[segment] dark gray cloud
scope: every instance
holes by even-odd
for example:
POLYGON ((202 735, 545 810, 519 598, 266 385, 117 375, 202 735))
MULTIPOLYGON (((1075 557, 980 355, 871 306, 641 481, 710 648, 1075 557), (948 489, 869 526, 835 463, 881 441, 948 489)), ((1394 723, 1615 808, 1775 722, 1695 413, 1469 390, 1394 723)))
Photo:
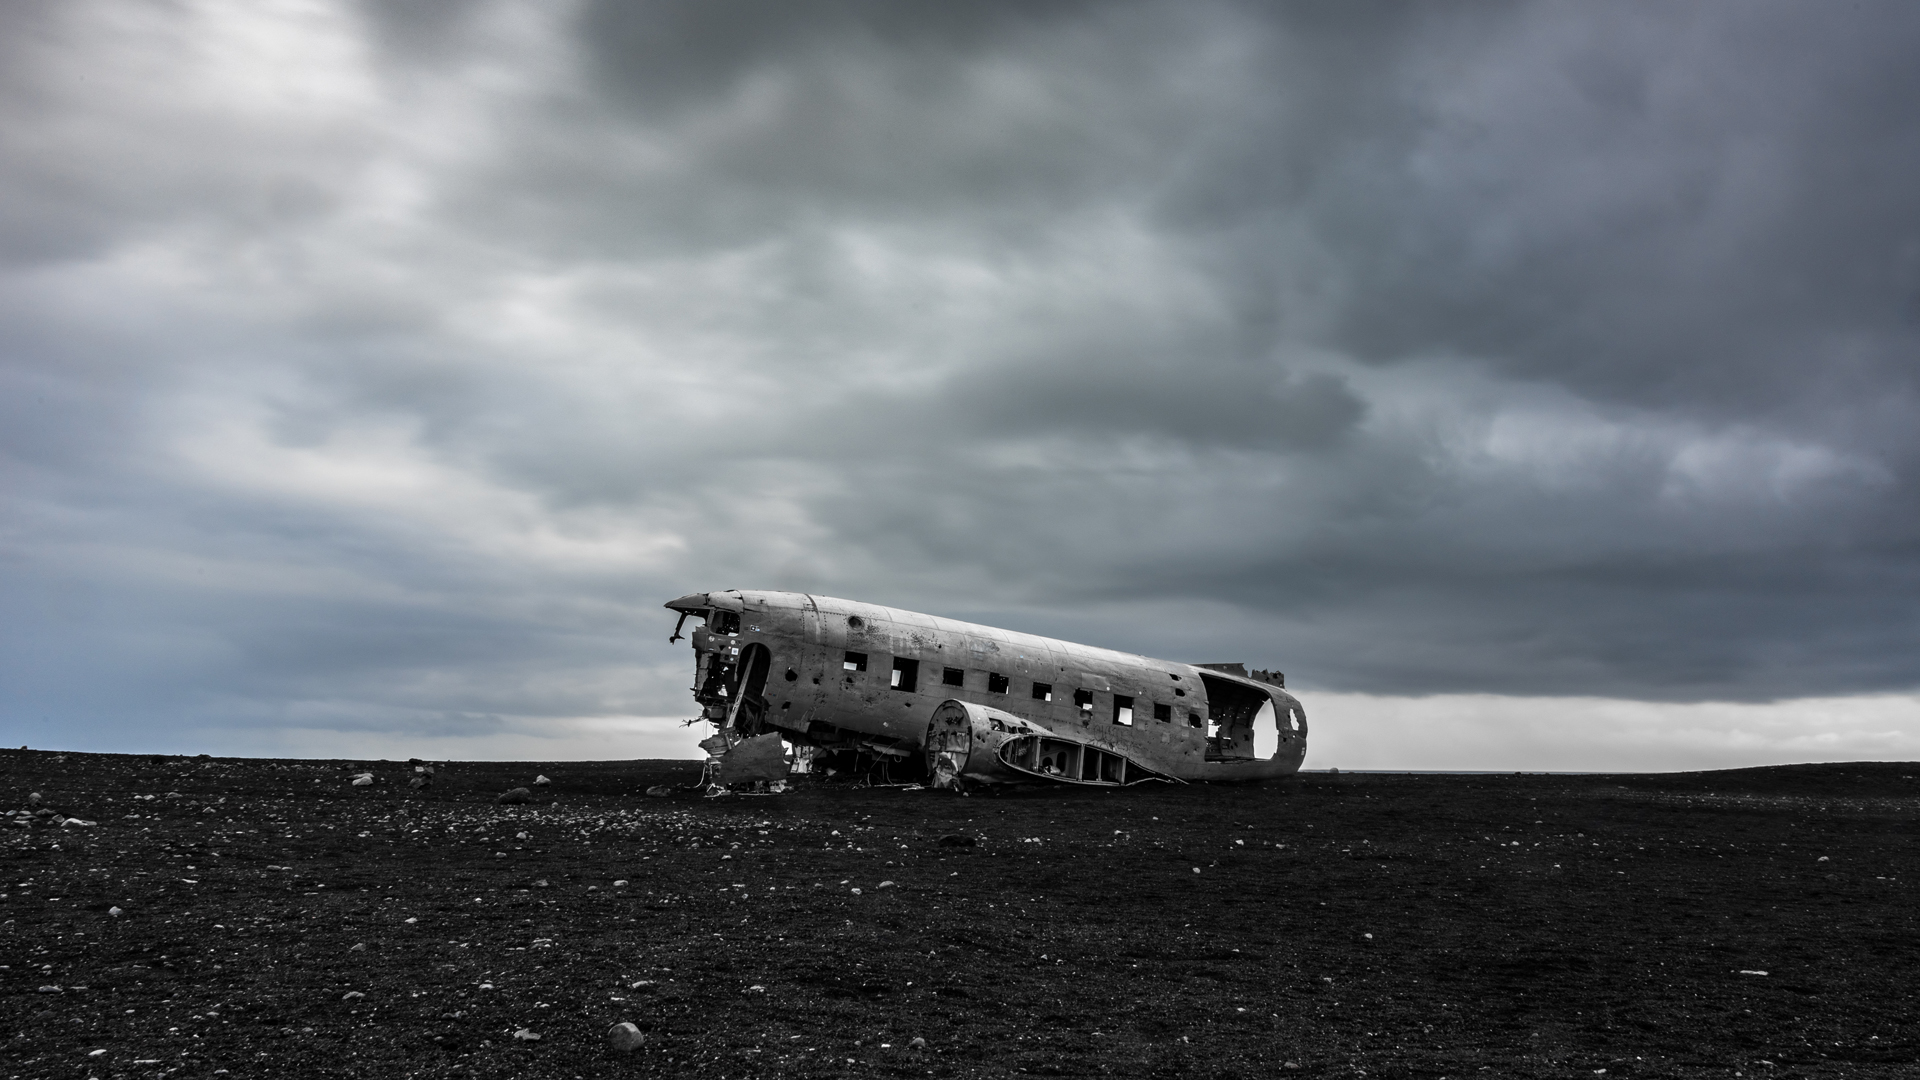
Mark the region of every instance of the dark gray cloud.
POLYGON ((1904 6, 1029 4, 322 4, 295 11, 97 2, 11 6, 0 20, 0 603, 0 720, 26 740, 157 741, 156 729, 487 735, 684 713, 683 656, 663 643, 657 603, 693 588, 759 586, 827 591, 1172 656, 1273 662, 1322 692, 1582 695, 1633 701, 1761 700, 1916 690, 1920 447, 1920 118, 1920 20, 1904 6))

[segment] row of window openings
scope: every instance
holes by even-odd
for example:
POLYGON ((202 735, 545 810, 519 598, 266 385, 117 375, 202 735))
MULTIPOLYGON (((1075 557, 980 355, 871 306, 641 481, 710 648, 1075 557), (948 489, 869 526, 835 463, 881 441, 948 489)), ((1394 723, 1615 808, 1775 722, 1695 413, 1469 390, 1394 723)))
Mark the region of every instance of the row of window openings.
MULTIPOLYGON (((891 688, 909 692, 915 691, 917 687, 919 660, 895 656, 890 679, 891 688)), ((1134 697, 1114 695, 1112 723, 1131 727, 1134 720, 1134 697)), ((866 672, 868 660, 867 654, 849 651, 844 655, 843 670, 847 672, 866 672)), ((987 687, 989 693, 1006 694, 1010 691, 1011 678, 1000 673, 988 672, 987 687)), ((1093 691, 1083 688, 1073 691, 1074 704, 1082 714, 1091 714, 1094 706, 1093 691)), ((942 673, 942 685, 965 687, 965 669, 945 667, 942 673)), ((1032 685, 1031 697, 1035 700, 1049 702, 1053 700, 1052 684, 1035 681, 1032 685)), ((1172 718, 1172 705, 1155 702, 1151 704, 1155 721, 1170 722, 1172 718)), ((1187 710, 1188 725, 1197 728, 1204 726, 1204 716, 1197 711, 1187 710)))

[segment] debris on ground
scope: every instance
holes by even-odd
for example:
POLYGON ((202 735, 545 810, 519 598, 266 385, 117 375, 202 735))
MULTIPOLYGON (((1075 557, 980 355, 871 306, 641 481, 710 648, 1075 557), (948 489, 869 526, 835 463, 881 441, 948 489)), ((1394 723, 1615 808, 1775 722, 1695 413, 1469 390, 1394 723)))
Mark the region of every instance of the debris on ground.
POLYGON ((785 779, 789 771, 784 738, 776 731, 742 740, 720 755, 714 781, 720 785, 729 788, 758 781, 768 783, 785 779))
POLYGON ((517 787, 502 793, 495 799, 496 803, 505 805, 520 804, 528 803, 531 799, 532 793, 527 787, 517 787))

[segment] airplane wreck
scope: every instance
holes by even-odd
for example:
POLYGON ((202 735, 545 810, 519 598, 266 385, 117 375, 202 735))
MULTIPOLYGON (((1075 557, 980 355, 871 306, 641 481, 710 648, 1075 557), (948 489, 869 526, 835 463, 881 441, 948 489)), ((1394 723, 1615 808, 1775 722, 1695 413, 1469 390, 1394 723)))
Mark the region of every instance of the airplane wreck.
POLYGON ((729 590, 683 596, 664 605, 680 614, 671 641, 679 641, 690 617, 701 621, 689 634, 696 657, 695 698, 719 733, 702 744, 720 757, 719 782, 786 775, 782 744, 864 765, 890 779, 924 779, 941 788, 1032 782, 1119 788, 1145 782, 1256 781, 1293 775, 1305 758, 1305 712, 1278 672, 1248 671, 1240 664, 1177 663, 880 606, 802 593, 729 590))

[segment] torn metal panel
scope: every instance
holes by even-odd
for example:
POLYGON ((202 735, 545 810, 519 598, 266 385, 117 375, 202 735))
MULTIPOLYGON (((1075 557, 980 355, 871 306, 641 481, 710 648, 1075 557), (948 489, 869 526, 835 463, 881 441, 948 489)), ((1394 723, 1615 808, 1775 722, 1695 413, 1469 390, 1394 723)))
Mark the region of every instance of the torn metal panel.
POLYGON ((779 734, 772 733, 742 739, 720 756, 714 782, 727 787, 759 781, 770 782, 785 779, 789 771, 785 742, 779 734))

